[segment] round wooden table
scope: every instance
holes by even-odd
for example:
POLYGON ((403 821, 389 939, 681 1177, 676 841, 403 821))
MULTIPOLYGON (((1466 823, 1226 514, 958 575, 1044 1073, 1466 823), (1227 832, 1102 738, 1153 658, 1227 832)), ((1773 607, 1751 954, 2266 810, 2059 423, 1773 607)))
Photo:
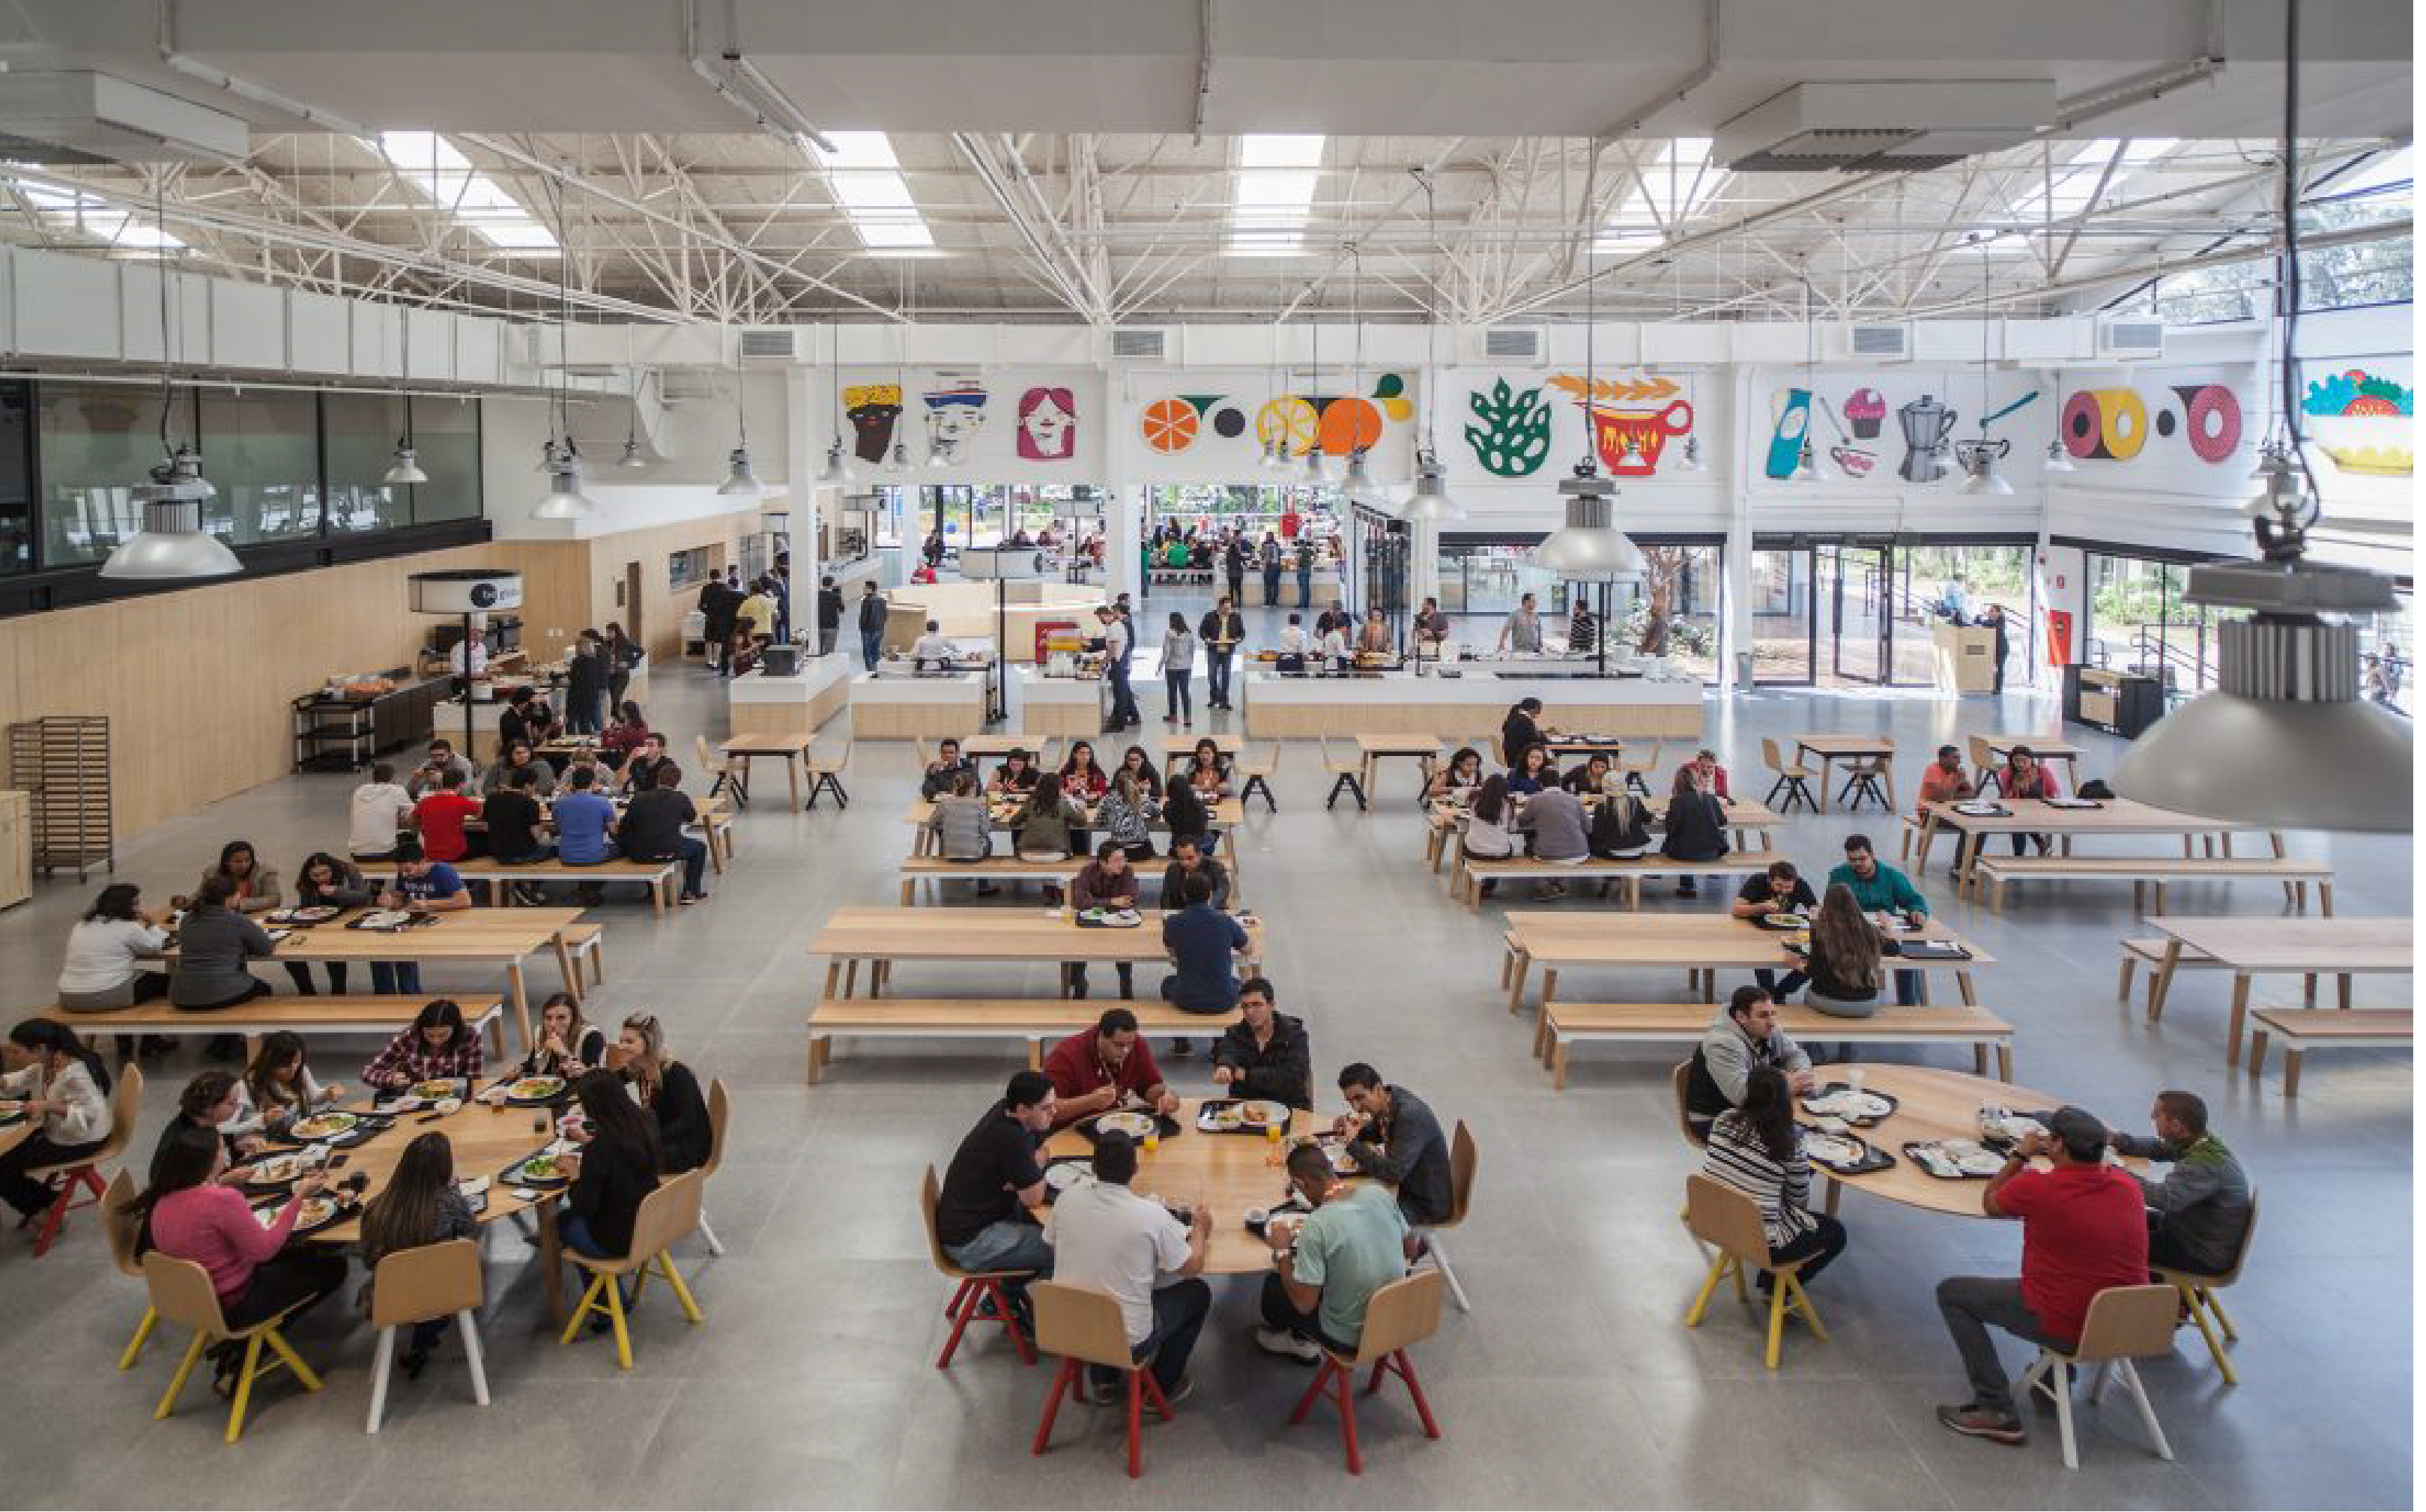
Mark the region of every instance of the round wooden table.
MULTIPOLYGON (((1198 1111, 1205 1098, 1183 1098, 1178 1117, 1183 1132, 1162 1138, 1156 1150, 1140 1149, 1140 1167, 1131 1188, 1180 1207, 1205 1203, 1214 1214, 1204 1272, 1207 1275, 1258 1274, 1270 1268, 1272 1252, 1266 1241, 1245 1227, 1244 1214, 1249 1208, 1270 1208, 1286 1199, 1289 1190, 1285 1166, 1286 1144, 1244 1134, 1208 1133, 1195 1127, 1198 1111)), ((1044 1161, 1092 1153, 1092 1144, 1073 1127, 1053 1134, 1041 1155, 1044 1161)), ((1293 1110, 1288 1131, 1292 1134, 1313 1133, 1329 1127, 1330 1119, 1293 1110)))
MULTIPOLYGON (((1820 1085, 1844 1081, 1851 1070, 1862 1071, 1864 1090, 1885 1094, 1899 1100, 1896 1112, 1874 1126, 1852 1131, 1895 1157, 1894 1166, 1862 1175, 1839 1176, 1814 1163, 1813 1171, 1830 1183, 1826 1208, 1834 1212, 1839 1191, 1848 1188, 1915 1208, 1965 1217, 1986 1217, 1981 1201, 1988 1179, 1943 1179, 1930 1176, 1901 1152, 1902 1145, 1951 1138, 1978 1139, 1978 1111, 1991 1105, 2019 1112, 2052 1110, 2064 1104, 2064 1098, 1980 1076, 1916 1065, 1868 1063, 1813 1066, 1813 1076, 1820 1085)), ((2144 1167, 2144 1162, 2131 1160, 2127 1166, 2144 1167)), ((2049 1164, 2042 1159, 2033 1164, 2044 1170, 2049 1164)))

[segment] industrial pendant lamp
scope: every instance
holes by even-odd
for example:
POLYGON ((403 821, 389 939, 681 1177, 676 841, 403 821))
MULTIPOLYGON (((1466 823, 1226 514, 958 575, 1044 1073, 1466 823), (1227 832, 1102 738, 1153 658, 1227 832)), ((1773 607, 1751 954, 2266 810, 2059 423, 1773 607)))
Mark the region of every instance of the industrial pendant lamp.
MULTIPOLYGON (((159 314, 162 348, 162 382, 159 435, 165 458, 149 470, 148 480, 130 489, 130 499, 143 511, 139 531, 115 547, 99 570, 100 577, 121 579, 172 579, 223 577, 239 573, 242 562, 225 544, 202 528, 202 507, 217 491, 201 474, 201 452, 189 444, 170 442, 169 421, 173 403, 169 308, 167 252, 164 246, 158 269, 159 314)), ((165 228, 165 190, 155 187, 155 226, 165 228)))
POLYGON ((746 404, 741 373, 735 373, 737 441, 728 455, 728 475, 718 490, 719 496, 753 497, 761 494, 761 486, 754 473, 754 464, 748 449, 746 420, 746 404))
POLYGON ((2306 561, 2306 538, 2320 512, 2299 431, 2295 361, 2299 286, 2297 129, 2299 0, 2287 6, 2282 181, 2283 264, 2279 377, 2288 446, 2267 457, 2266 488, 2252 506, 2262 561, 2193 565, 2185 596, 2189 603, 2249 610, 2250 617, 2221 622, 2218 686, 2164 718, 2134 742, 2115 772, 2117 792, 2159 806, 2260 826, 2407 834, 2413 829, 2414 735, 2412 723, 2361 695, 2359 628, 2340 615, 2390 613, 2396 607, 2394 582, 2380 574, 2306 561))
POLYGON ((1689 434, 1682 449, 1681 458, 1672 470, 1685 474, 1698 474, 1706 472, 1707 467, 1698 435, 1689 434))
MULTIPOLYGON (((1341 484, 1343 495, 1351 504, 1378 511, 1390 511, 1391 503, 1373 481, 1367 466, 1369 445, 1360 444, 1351 448, 1341 484)), ((1363 332, 1361 317, 1361 250, 1352 242, 1346 247, 1351 262, 1350 316, 1354 342, 1350 388, 1350 398, 1363 394, 1362 369, 1363 332)))
MULTIPOLYGON (((1448 491, 1445 471, 1437 454, 1434 401, 1439 371, 1436 353, 1437 312, 1426 311, 1427 363, 1424 378, 1424 433, 1415 457, 1415 482, 1399 513, 1409 523, 1437 524, 1464 519, 1467 512, 1448 491)), ((1431 250, 1436 261, 1443 252, 1437 225, 1434 183, 1431 173, 1419 168, 1411 170, 1425 192, 1431 250)))
POLYGON ((410 399, 408 396, 408 428, 406 435, 400 438, 393 455, 392 466, 382 475, 381 482, 387 485, 413 485, 429 482, 429 476, 418 464, 410 431, 410 399))
MULTIPOLYGON (((1803 301, 1803 319, 1806 336, 1806 357, 1804 366, 1804 392, 1816 395, 1816 328, 1812 322, 1812 288, 1808 275, 1806 260, 1802 275, 1803 301)), ((1810 418, 1806 411, 1797 464, 1786 480, 1792 483, 1804 484, 1821 482, 1822 476, 1817 466, 1815 448, 1811 439, 1810 418)))
POLYGON ((1570 475, 1556 485, 1565 507, 1565 524, 1537 545, 1529 557, 1532 564, 1563 579, 1604 583, 1643 575, 1645 561, 1634 543, 1614 526, 1615 484, 1598 474, 1596 448, 1596 419, 1591 408, 1596 389, 1595 336, 1596 321, 1596 275, 1587 243, 1585 279, 1587 298, 1587 344, 1584 453, 1570 475))
MULTIPOLYGON (((550 479, 549 490, 533 511, 533 518, 548 520, 576 520, 594 514, 595 506, 581 490, 581 463, 570 431, 567 379, 569 365, 569 252, 558 258, 559 356, 552 432, 544 443, 539 469, 550 479)), ((559 250, 566 245, 566 231, 560 186, 548 179, 559 250)))
POLYGON ((2074 473, 2078 470, 2072 459, 2068 449, 2060 438, 2048 442, 2043 471, 2048 473, 2074 473))
POLYGON ((829 327, 833 345, 830 350, 830 405, 835 419, 835 427, 823 468, 813 481, 825 486, 856 482, 856 473, 849 461, 838 428, 840 416, 838 358, 839 330, 829 327))
POLYGON ((629 410, 627 417, 627 437, 617 465, 626 469, 639 469, 650 465, 643 452, 638 431, 639 379, 636 369, 629 380, 629 410))
POLYGON ((1981 255, 1982 278, 1981 382, 1981 389, 1980 434, 1968 448, 1958 448, 1965 476, 1957 492, 1969 496, 2013 496, 2014 490, 2010 482, 1997 473, 1995 453, 1986 429, 1990 407, 1991 355, 1988 300, 1992 289, 1992 272, 1987 236, 1975 235, 1973 241, 1981 255))
MULTIPOLYGON (((1330 484, 1331 479, 1322 449, 1318 413, 1315 432, 1304 452, 1302 465, 1298 471, 1298 480, 1305 486, 1321 487, 1330 484)), ((1321 381, 1319 354, 1320 311, 1318 307, 1311 323, 1312 353, 1311 383, 1318 390, 1321 381)), ((1309 283, 1308 293, 1313 295, 1318 285, 1309 283)))

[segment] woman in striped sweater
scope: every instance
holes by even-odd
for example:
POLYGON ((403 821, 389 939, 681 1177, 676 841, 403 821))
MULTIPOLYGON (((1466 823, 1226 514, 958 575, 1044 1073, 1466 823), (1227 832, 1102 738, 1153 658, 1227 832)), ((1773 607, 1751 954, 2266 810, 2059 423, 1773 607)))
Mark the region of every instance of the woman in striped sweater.
MULTIPOLYGON (((1847 1245, 1847 1230, 1836 1218, 1809 1209, 1811 1172, 1793 1114, 1792 1095, 1787 1077, 1773 1066, 1762 1065, 1749 1072, 1743 1103, 1720 1114, 1709 1130, 1703 1174, 1753 1198, 1761 1212, 1772 1263, 1807 1259, 1799 1277, 1807 1284, 1847 1245)), ((1772 1288, 1772 1276, 1765 1271, 1758 1279, 1764 1292, 1772 1288)))

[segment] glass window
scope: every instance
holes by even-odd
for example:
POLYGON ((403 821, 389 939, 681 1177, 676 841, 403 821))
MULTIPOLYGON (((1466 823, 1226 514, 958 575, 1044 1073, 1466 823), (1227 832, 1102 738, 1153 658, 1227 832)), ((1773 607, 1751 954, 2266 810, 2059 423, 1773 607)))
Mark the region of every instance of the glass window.
MULTIPOLYGON (((141 511, 132 498, 132 488, 148 480, 150 468, 164 459, 160 441, 161 401, 158 390, 138 386, 43 381, 37 387, 36 430, 40 463, 43 562, 52 567, 98 563, 141 527, 141 511)), ((173 398, 172 434, 194 433, 193 391, 178 390, 173 398)), ((224 536, 224 524, 212 524, 224 536)))
POLYGON ((217 496, 203 506, 204 519, 235 545, 315 536, 320 533, 319 476, 316 398, 315 394, 260 390, 202 390, 200 395, 202 446, 205 477, 217 487, 217 496))
POLYGON ((1723 546, 1717 545, 1658 544, 1636 538, 1645 559, 1646 574, 1642 581, 1619 585, 1619 592, 1627 595, 1614 610, 1622 630, 1614 645, 1623 645, 1647 657, 1667 657, 1675 669, 1714 683, 1719 670, 1723 579, 1723 546))
POLYGON ((411 487, 412 516, 414 524, 477 518, 482 513, 479 415, 476 398, 414 394, 410 399, 411 433, 420 465, 431 481, 411 487))
POLYGON ((1755 549, 1751 560, 1750 591, 1755 683, 1808 684, 1814 680, 1813 636, 1812 551, 1807 548, 1755 549))
POLYGON ((0 574, 29 571, 32 565, 35 513, 29 463, 31 453, 31 387, 26 382, 0 382, 0 574))
POLYGON ((380 480, 394 464, 394 449, 406 430, 406 399, 400 395, 331 393, 323 397, 322 407, 328 493, 328 523, 332 533, 396 528, 411 523, 411 504, 407 488, 380 480))

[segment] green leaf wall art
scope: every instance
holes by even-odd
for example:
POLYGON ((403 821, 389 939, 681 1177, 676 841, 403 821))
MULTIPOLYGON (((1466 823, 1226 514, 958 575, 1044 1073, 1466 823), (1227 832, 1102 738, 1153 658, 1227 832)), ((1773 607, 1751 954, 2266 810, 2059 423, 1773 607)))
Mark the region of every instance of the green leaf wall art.
POLYGON ((1529 477, 1543 465, 1550 448, 1551 407, 1542 399, 1539 386, 1515 392, 1503 378, 1496 382, 1489 392, 1469 392, 1468 404, 1480 424, 1465 426, 1464 435, 1480 465, 1497 478, 1529 477))

